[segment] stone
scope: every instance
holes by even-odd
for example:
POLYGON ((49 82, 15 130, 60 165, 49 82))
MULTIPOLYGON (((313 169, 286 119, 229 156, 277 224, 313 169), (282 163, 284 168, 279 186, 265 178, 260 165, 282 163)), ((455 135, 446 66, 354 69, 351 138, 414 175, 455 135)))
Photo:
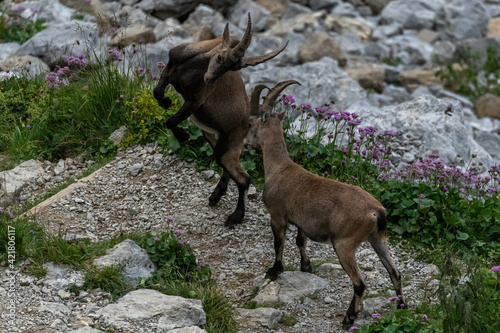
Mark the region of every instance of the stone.
POLYGON ((496 38, 500 38, 500 18, 491 18, 488 23, 486 35, 487 37, 496 38))
POLYGON ((500 54, 500 38, 471 38, 459 42, 456 46, 456 54, 461 57, 470 57, 470 54, 479 54, 478 65, 480 69, 484 64, 487 59, 487 49, 492 48, 496 50, 497 54, 500 54))
POLYGON ((416 98, 423 95, 432 95, 432 94, 428 87, 424 86, 418 86, 418 88, 413 91, 411 95, 412 95, 413 98, 416 98))
POLYGON ((191 12, 196 8, 200 1, 190 0, 144 0, 139 2, 136 6, 141 9, 150 14, 162 20, 163 20, 169 17, 179 18, 191 12))
POLYGON ((50 66, 61 63, 59 61, 65 62, 69 56, 78 55, 87 55, 86 48, 87 47, 95 51, 98 57, 100 54, 100 45, 105 45, 104 37, 99 37, 99 33, 98 28, 95 23, 85 22, 79 22, 78 26, 74 23, 49 23, 46 28, 34 35, 31 39, 24 43, 16 53, 19 55, 29 55, 38 57, 44 62, 50 66), (82 40, 87 39, 86 43, 76 43, 77 40, 82 40))
POLYGON ((384 90, 385 82, 385 70, 384 66, 380 65, 372 65, 370 66, 354 68, 347 68, 346 71, 349 76, 357 80, 362 87, 366 89, 373 89, 380 93, 384 90))
POLYGON ((127 135, 128 131, 126 125, 122 126, 113 132, 108 139, 109 140, 111 140, 114 144, 116 146, 121 143, 122 139, 127 135))
POLYGON ((95 329, 89 326, 85 326, 80 328, 68 332, 72 333, 102 333, 102 331, 95 329))
POLYGON ((271 282, 262 289, 261 289, 253 300, 258 303, 268 304, 280 301, 287 303, 297 302, 302 297, 313 295, 317 295, 321 290, 326 289, 329 285, 328 281, 313 274, 296 271, 286 271, 281 273, 276 280, 271 282))
MULTIPOLYGON (((48 65, 40 59, 36 57, 28 55, 13 55, 0 63, 0 70, 4 71, 8 70, 12 72, 23 73, 23 74, 28 72, 33 75, 47 74, 50 70, 48 65)), ((19 51, 21 47, 17 48, 17 52, 19 51)))
POLYGON ((364 20, 355 18, 346 17, 339 15, 328 15, 325 21, 325 23, 331 30, 340 34, 353 34, 359 37, 362 42, 366 42, 370 40, 373 30, 371 26, 367 24, 364 20))
POLYGON ((436 265, 432 264, 427 264, 421 271, 424 275, 432 277, 436 276, 440 273, 439 269, 436 265))
POLYGON ((482 131, 474 130, 474 140, 491 155, 494 159, 500 160, 500 135, 496 133, 491 133, 482 131))
POLYGON ((32 181, 41 178, 45 173, 43 163, 32 159, 24 162, 11 170, 0 172, 0 206, 5 206, 15 198, 13 197, 17 195, 32 181))
POLYGON ((171 36, 175 36, 183 38, 187 35, 185 31, 178 20, 174 18, 168 18, 163 21, 161 21, 155 26, 153 31, 157 40, 161 40, 167 37, 171 36))
POLYGON ((10 42, 8 43, 0 43, 0 63, 1 63, 8 58, 8 57, 19 49, 21 45, 15 42, 10 42))
POLYGON ((324 263, 319 266, 316 270, 316 274, 321 277, 326 278, 331 278, 339 274, 345 274, 345 273, 341 265, 339 264, 328 263, 324 263))
POLYGON ((123 48, 133 43, 139 44, 140 43, 147 44, 156 42, 156 38, 153 29, 143 26, 130 26, 132 27, 127 27, 119 31, 113 39, 109 43, 110 46, 113 47, 123 48))
POLYGON ((386 24, 396 22, 405 28, 418 30, 424 28, 431 28, 435 23, 437 18, 442 15, 444 9, 445 1, 441 0, 430 1, 424 0, 416 0, 412 1, 402 0, 393 0, 386 5, 381 12, 380 16, 381 18, 381 22, 386 24))
POLYGON ((269 11, 264 7, 252 1, 240 0, 230 10, 229 21, 239 27, 240 29, 245 30, 247 25, 247 16, 249 12, 252 19, 252 33, 263 31, 266 27, 268 21, 269 11))
POLYGON ((34 20, 45 20, 46 22, 57 23, 67 23, 72 21, 75 10, 67 7, 63 5, 57 0, 42 0, 38 1, 27 1, 22 3, 22 7, 27 9, 20 15, 30 17, 30 19, 34 20))
POLYGON ((399 81, 402 86, 406 86, 410 84, 415 84, 428 86, 431 85, 437 85, 442 84, 441 80, 435 74, 438 69, 434 69, 428 70, 418 68, 416 69, 404 71, 399 73, 399 81))
POLYGON ((71 295, 70 293, 62 289, 57 292, 58 296, 62 299, 66 299, 70 297, 71 295))
POLYGON ((391 0, 363 0, 363 1, 366 5, 370 6, 373 11, 375 14, 379 14, 383 9, 391 0))
POLYGON ((137 285, 138 278, 145 277, 151 277, 151 273, 157 269, 149 257, 146 251, 140 247, 134 242, 131 240, 127 239, 122 242, 114 246, 113 248, 106 251, 106 255, 95 259, 93 263, 97 268, 101 269, 105 267, 116 266, 121 267, 125 278, 129 284, 133 286, 137 285))
POLYGON ((61 175, 65 170, 66 168, 65 164, 65 160, 61 159, 54 168, 54 174, 57 176, 61 175))
POLYGON ((165 295, 155 290, 147 289, 140 289, 131 292, 121 298, 115 304, 109 304, 96 312, 101 323, 117 330, 126 330, 130 325, 141 326, 143 330, 163 332, 180 328, 205 325, 206 321, 206 315, 204 311, 200 300, 181 298, 183 297, 165 295))
POLYGON ((142 163, 137 163, 129 167, 129 170, 130 174, 134 177, 138 175, 142 170, 144 166, 142 163))
POLYGON ((319 60, 324 57, 329 57, 336 60, 340 63, 345 63, 345 58, 339 45, 326 33, 316 33, 311 36, 307 38, 305 44, 299 47, 298 56, 301 63, 311 62, 319 60))
POLYGON ((336 6, 342 3, 342 1, 340 0, 310 0, 309 2, 309 6, 312 10, 317 11, 322 9, 326 10, 330 10, 336 6))
POLYGON ((416 156, 423 157, 429 153, 438 151, 444 164, 456 164, 457 155, 463 156, 466 165, 471 154, 478 154, 473 162, 484 165, 478 167, 479 173, 485 172, 486 167, 494 164, 492 157, 470 136, 464 123, 464 115, 463 108, 460 102, 448 98, 438 99, 432 96, 425 95, 404 103, 384 107, 379 109, 369 106, 354 105, 347 109, 348 112, 355 112, 362 118, 364 122, 378 128, 379 131, 396 130, 412 137, 421 138, 422 143, 412 151, 416 156))
POLYGON ((417 38, 422 41, 426 43, 431 44, 435 42, 439 37, 439 33, 432 30, 426 29, 421 29, 417 35, 417 38))
POLYGON ((382 60, 389 57, 390 51, 389 47, 388 47, 382 43, 373 41, 371 42, 366 43, 365 48, 365 53, 367 56, 371 56, 377 58, 378 60, 382 60))
POLYGON ((363 299, 363 303, 362 314, 366 316, 371 318, 371 314, 378 313, 384 310, 388 307, 389 303, 388 299, 385 297, 380 296, 380 297, 371 298, 367 298, 363 299))
POLYGON ((278 81, 287 80, 291 78, 299 78, 302 87, 292 86, 287 89, 287 94, 292 94, 298 104, 303 103, 313 103, 317 106, 322 106, 335 100, 336 106, 340 109, 345 109, 351 105, 367 99, 367 92, 353 79, 340 69, 336 61, 328 57, 325 57, 318 61, 305 63, 298 66, 291 66, 280 68, 273 67, 265 68, 253 68, 252 72, 248 71, 242 72, 246 86, 247 92, 251 92, 257 84, 275 85, 278 81), (314 97, 309 93, 314 91, 314 97))
POLYGON ((387 85, 382 93, 386 96, 390 98, 391 102, 398 104, 401 103, 408 101, 412 99, 411 95, 408 93, 404 87, 399 87, 392 85, 387 85))
POLYGON ((168 331, 168 333, 207 333, 207 331, 197 326, 192 326, 190 327, 178 328, 171 330, 168 331))
POLYGON ((485 117, 489 117, 497 119, 500 119, 500 97, 489 93, 484 95, 479 98, 476 104, 476 112, 479 118, 485 117))
POLYGON ((272 329, 277 327, 279 322, 283 316, 283 311, 272 308, 264 307, 260 307, 255 309, 248 309, 236 308, 236 314, 235 319, 239 324, 240 328, 259 329, 257 328, 263 327, 272 329))
POLYGON ((311 34, 317 32, 327 32, 322 22, 325 17, 325 13, 321 11, 319 12, 315 12, 308 14, 302 14, 287 20, 282 20, 278 21, 273 25, 270 28, 265 34, 271 34, 281 38, 285 38, 291 32, 299 34, 311 34))
POLYGON ((468 98, 464 96, 457 94, 454 93, 447 90, 441 89, 436 95, 436 97, 441 98, 450 98, 458 101, 461 103, 463 107, 468 108, 474 108, 474 105, 472 101, 468 98))
POLYGON ((481 0, 448 0, 444 7, 445 31, 450 39, 455 41, 470 38, 480 38, 487 27, 489 20, 489 16, 481 0))
POLYGON ((42 300, 38 309, 38 311, 43 312, 48 312, 54 315, 61 316, 65 315, 69 315, 71 311, 67 306, 61 303, 44 301, 42 300))
POLYGON ((84 276, 81 272, 72 270, 69 266, 57 264, 57 265, 51 262, 43 264, 43 266, 47 273, 43 281, 43 285, 55 290, 62 290, 67 289, 71 285, 75 285, 79 287, 83 286, 84 282, 84 276))
POLYGON ((292 2, 289 2, 288 6, 287 6, 282 15, 281 19, 283 20, 287 20, 292 19, 300 15, 304 14, 308 14, 312 13, 311 9, 310 9, 303 5, 292 2))
POLYGON ((453 60, 455 55, 456 47, 452 42, 448 41, 436 41, 433 46, 434 47, 431 58, 432 62, 441 65, 446 65, 446 63, 453 60))
POLYGON ((415 36, 407 35, 398 35, 385 40, 384 43, 392 52, 391 53, 393 58, 400 58, 402 63, 406 65, 422 65, 431 60, 431 55, 433 51, 433 47, 427 43, 423 42, 415 36))
MULTIPOLYGON (((193 35, 199 30, 200 26, 206 26, 210 27, 213 32, 216 36, 222 36, 223 31, 227 22, 227 21, 221 13, 206 5, 201 4, 191 13, 190 13, 186 21, 182 25, 187 31, 187 35, 193 35)), ((236 26, 230 24, 229 28, 231 35, 238 35, 242 37, 244 32, 236 26), (237 33, 241 30, 241 34, 237 33)), ((244 17, 243 20, 246 24, 247 20, 244 17)))
POLYGON ((332 14, 340 15, 346 17, 358 17, 359 15, 355 8, 351 3, 345 2, 341 2, 341 3, 333 8, 330 12, 332 14))
POLYGON ((401 25, 396 22, 393 22, 393 23, 385 25, 380 25, 375 27, 372 34, 372 40, 377 41, 384 41, 386 38, 394 36, 401 33, 402 28, 401 25))

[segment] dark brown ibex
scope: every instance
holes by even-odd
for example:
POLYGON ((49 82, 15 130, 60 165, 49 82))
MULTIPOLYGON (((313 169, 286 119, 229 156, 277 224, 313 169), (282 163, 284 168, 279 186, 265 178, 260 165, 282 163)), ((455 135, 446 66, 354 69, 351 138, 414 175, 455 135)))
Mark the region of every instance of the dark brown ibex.
POLYGON ((372 195, 358 187, 313 174, 290 160, 286 147, 281 124, 283 113, 279 115, 272 114, 272 107, 279 93, 289 85, 299 83, 295 81, 284 81, 276 85, 265 97, 263 103, 259 106, 260 92, 267 87, 260 85, 256 87, 251 97, 252 123, 247 139, 247 144, 256 148, 262 148, 265 177, 263 199, 270 213, 276 256, 274 266, 267 271, 265 279, 275 280, 283 270, 282 260, 287 223, 295 225, 298 230, 296 242, 301 254, 301 271, 312 272, 311 264, 306 252, 306 242, 308 238, 316 242, 331 243, 343 268, 351 279, 354 287, 354 295, 343 322, 346 328, 352 325, 357 315, 365 287, 355 257, 355 252, 361 242, 368 240, 389 273, 399 299, 399 306, 404 307, 401 284, 401 276, 397 269, 388 249, 386 231, 386 210, 372 195))
POLYGON ((181 143, 186 142, 190 136, 177 125, 188 118, 202 130, 205 137, 213 149, 216 161, 223 169, 223 175, 209 199, 210 205, 215 205, 226 192, 229 179, 233 179, 238 186, 239 196, 236 210, 228 217, 225 223, 231 228, 242 220, 244 216, 246 195, 250 182, 250 177, 241 166, 239 159, 249 127, 249 101, 241 75, 238 71, 242 68, 256 65, 271 59, 283 51, 287 44, 279 49, 261 56, 245 57, 245 53, 251 41, 251 19, 249 13, 247 28, 241 41, 230 35, 228 25, 224 29, 223 36, 212 40, 182 44, 170 50, 168 62, 154 91, 154 95, 160 106, 168 109, 172 101, 163 94, 169 83, 183 96, 185 102, 179 111, 167 120, 167 126, 181 143))

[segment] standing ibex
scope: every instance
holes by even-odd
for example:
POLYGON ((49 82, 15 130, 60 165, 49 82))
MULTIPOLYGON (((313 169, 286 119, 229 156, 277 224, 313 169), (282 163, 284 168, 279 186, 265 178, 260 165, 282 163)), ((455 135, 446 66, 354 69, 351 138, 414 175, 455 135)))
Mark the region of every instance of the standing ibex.
POLYGON ((245 67, 257 65, 274 57, 284 50, 287 44, 272 52, 257 57, 243 57, 251 41, 251 18, 248 14, 248 25, 241 41, 229 34, 228 24, 226 25, 223 36, 215 39, 193 43, 182 44, 170 50, 168 62, 153 93, 159 105, 167 109, 171 104, 171 100, 163 94, 169 83, 183 96, 185 102, 179 111, 166 121, 167 126, 181 143, 186 142, 189 138, 188 134, 177 125, 188 118, 202 130, 205 137, 212 147, 216 161, 223 169, 223 175, 209 199, 210 205, 215 205, 226 192, 229 179, 233 179, 238 186, 239 196, 236 210, 226 219, 226 225, 231 227, 240 222, 244 216, 246 195, 250 182, 250 177, 241 166, 239 159, 249 127, 249 102, 244 83, 238 70, 245 67))
POLYGON ((365 286, 355 259, 355 251, 362 241, 368 240, 381 260, 389 274, 399 297, 399 307, 405 307, 402 294, 401 277, 389 252, 386 233, 386 210, 372 195, 358 187, 313 174, 295 163, 289 158, 280 121, 284 114, 276 115, 271 113, 275 101, 281 91, 290 84, 298 84, 298 81, 284 81, 276 85, 265 97, 263 103, 259 106, 260 92, 267 87, 260 85, 255 88, 251 100, 252 125, 247 138, 247 145, 262 148, 265 177, 263 199, 271 215, 271 225, 274 237, 274 244, 276 256, 274 266, 267 271, 266 279, 275 280, 283 270, 282 260, 287 223, 295 225, 298 230, 296 242, 301 254, 301 271, 312 272, 311 264, 306 252, 306 242, 308 238, 314 241, 332 244, 342 266, 353 282, 354 296, 343 321, 344 326, 352 325, 358 313, 365 286))

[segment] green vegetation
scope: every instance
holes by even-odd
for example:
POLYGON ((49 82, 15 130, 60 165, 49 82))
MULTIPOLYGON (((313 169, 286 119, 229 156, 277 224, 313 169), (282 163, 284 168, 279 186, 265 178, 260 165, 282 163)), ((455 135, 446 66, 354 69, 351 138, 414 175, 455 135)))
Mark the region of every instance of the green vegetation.
POLYGON ((38 32, 44 29, 43 20, 32 20, 21 16, 25 9, 23 6, 15 6, 9 11, 5 11, 4 6, 0 6, 0 43, 15 42, 21 44, 25 42, 38 32))
POLYGON ((449 62, 446 67, 435 74, 445 83, 445 87, 455 91, 460 94, 469 97, 474 102, 485 94, 489 93, 500 96, 500 86, 499 82, 500 76, 500 61, 496 49, 492 47, 488 47, 486 51, 486 59, 482 62, 479 53, 474 53, 469 49, 464 56, 460 59, 459 66, 455 66, 449 62))

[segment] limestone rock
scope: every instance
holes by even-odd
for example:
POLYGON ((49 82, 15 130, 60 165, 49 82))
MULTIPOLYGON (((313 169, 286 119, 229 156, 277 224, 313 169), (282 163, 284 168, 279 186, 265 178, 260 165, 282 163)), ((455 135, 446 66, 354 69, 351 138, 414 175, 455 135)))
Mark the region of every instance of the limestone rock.
POLYGON ((188 299, 176 296, 171 296, 165 295, 155 290, 145 289, 141 289, 131 292, 119 299, 116 303, 108 305, 97 311, 100 322, 119 331, 126 330, 138 325, 144 330, 155 331, 162 332, 185 327, 200 326, 206 323, 206 315, 202 308, 202 304, 200 300, 188 299))
POLYGON ((124 124, 124 126, 122 126, 113 132, 108 139, 112 141, 114 141, 113 142, 115 146, 119 144, 125 136, 127 133, 127 128, 124 124))
POLYGON ((421 30, 420 30, 417 36, 418 39, 426 43, 431 44, 436 41, 439 37, 439 33, 432 30, 427 29, 423 29, 421 30))
POLYGON ((384 90, 385 82, 385 71, 384 66, 380 65, 374 65, 370 66, 354 68, 348 68, 346 71, 349 76, 357 80, 362 87, 366 89, 373 89, 380 93, 384 90))
POLYGON ((316 33, 307 38, 305 44, 300 47, 298 53, 299 60, 303 63, 319 60, 324 57, 329 57, 339 61, 339 63, 345 63, 345 58, 339 46, 334 39, 330 37, 327 33, 316 33))
POLYGON ((366 5, 370 6, 374 13, 377 14, 381 12, 382 10, 391 0, 363 0, 363 1, 366 5))
POLYGON ((0 173, 0 206, 4 206, 5 203, 12 201, 15 195, 19 194, 22 189, 28 185, 28 183, 34 179, 41 178, 45 173, 44 167, 41 162, 34 160, 30 160, 22 163, 13 169, 1 172, 0 173))
POLYGON ((498 38, 500 38, 500 18, 493 18, 489 20, 486 35, 487 37, 498 38))
POLYGON ((403 71, 399 75, 399 80, 402 86, 406 86, 410 84, 415 84, 428 86, 431 85, 437 85, 442 84, 440 80, 435 74, 437 69, 426 70, 424 69, 414 69, 412 70, 403 71))
MULTIPOLYGON (((13 55, 0 63, 0 70, 4 71, 8 70, 14 72, 24 73, 28 72, 32 75, 36 75, 48 73, 50 71, 48 65, 38 58, 28 55, 13 55)), ((19 47, 17 50, 21 49, 19 47)))
POLYGON ((366 316, 371 318, 371 314, 378 313, 388 307, 389 303, 387 298, 385 297, 376 297, 374 298, 369 298, 363 299, 363 306, 362 313, 366 316))
POLYGON ((328 281, 313 274, 296 271, 286 271, 281 273, 277 279, 271 282, 261 290, 253 300, 259 303, 269 304, 277 301, 281 301, 287 303, 295 302, 299 300, 303 297, 318 293, 322 290, 328 288, 329 284, 328 281))
POLYGON ((475 141, 491 155, 494 159, 500 160, 500 135, 496 133, 492 133, 481 131, 474 131, 474 137, 475 141))
POLYGON ((281 319, 283 315, 283 311, 274 309, 274 308, 261 307, 254 309, 245 309, 239 308, 236 310, 237 314, 235 319, 239 324, 241 328, 252 328, 257 329, 261 327, 269 328, 271 329, 276 327, 281 319))
POLYGON ((345 274, 345 272, 340 264, 326 263, 325 263, 321 265, 316 269, 316 274, 321 277, 326 278, 330 278, 339 274, 345 274))
POLYGON ((262 6, 252 1, 240 0, 235 6, 231 8, 230 13, 229 20, 241 29, 245 30, 247 23, 247 13, 250 13, 252 20, 252 32, 258 32, 263 31, 266 27, 269 14, 268 10, 262 6))
POLYGON ((152 28, 150 28, 143 26, 132 26, 124 29, 118 32, 116 36, 110 41, 109 45, 115 47, 123 48, 133 43, 139 44, 140 43, 147 44, 156 42, 156 38, 152 28))
POLYGON ((43 285, 51 288, 57 290, 64 290, 69 286, 73 284, 77 286, 82 286, 84 282, 84 277, 82 273, 77 271, 73 271, 69 266, 61 265, 50 262, 43 265, 43 267, 48 271, 43 281, 43 285))
POLYGON ((152 13, 154 16, 163 20, 169 17, 179 18, 193 11, 198 5, 199 1, 191 0, 143 0, 136 5, 147 13, 152 13))
POLYGON ((476 112, 479 118, 485 117, 489 117, 497 119, 500 119, 500 97, 492 94, 485 94, 479 98, 476 104, 476 112))
POLYGON ((137 285, 137 279, 141 277, 150 277, 152 272, 156 270, 155 266, 148 256, 146 251, 140 247, 134 242, 131 240, 127 239, 122 242, 114 246, 113 248, 106 251, 106 255, 95 259, 94 264, 96 267, 101 269, 105 267, 114 266, 122 267, 125 277, 130 285, 137 285))
POLYGON ((332 30, 342 35, 345 34, 353 34, 359 37, 360 41, 366 42, 370 39, 373 31, 372 27, 360 19, 346 17, 339 15, 330 15, 325 19, 325 24, 332 30))

